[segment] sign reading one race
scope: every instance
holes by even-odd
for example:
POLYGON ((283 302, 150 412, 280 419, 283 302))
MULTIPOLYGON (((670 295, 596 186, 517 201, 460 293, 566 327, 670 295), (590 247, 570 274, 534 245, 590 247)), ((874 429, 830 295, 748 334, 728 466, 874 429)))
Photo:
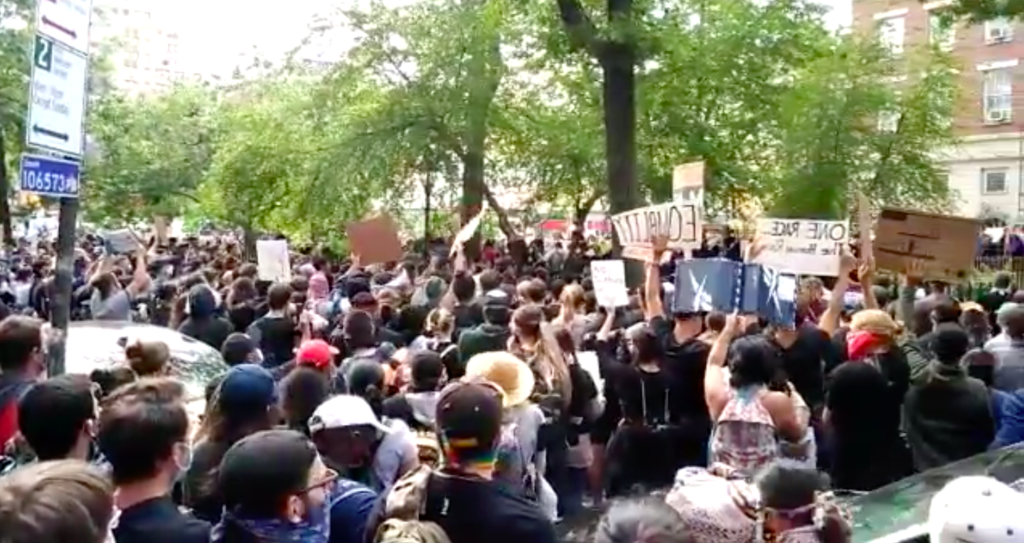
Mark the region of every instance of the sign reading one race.
POLYGON ((21 156, 20 171, 20 190, 23 191, 56 198, 77 198, 79 193, 79 180, 80 168, 78 164, 74 162, 56 159, 49 157, 25 154, 21 156))
POLYGON ((80 157, 83 149, 84 135, 83 123, 85 111, 87 72, 88 58, 45 36, 36 34, 34 44, 32 62, 30 100, 26 126, 27 144, 31 147, 43 148, 74 157, 80 157))

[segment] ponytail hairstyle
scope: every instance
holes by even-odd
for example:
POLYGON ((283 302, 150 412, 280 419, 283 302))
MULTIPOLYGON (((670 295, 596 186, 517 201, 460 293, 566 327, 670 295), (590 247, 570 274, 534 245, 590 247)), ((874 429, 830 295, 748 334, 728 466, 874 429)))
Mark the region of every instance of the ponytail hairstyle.
POLYGON ((425 331, 428 336, 435 338, 444 337, 449 338, 454 331, 455 321, 454 315, 448 310, 443 308, 438 308, 431 311, 428 315, 425 324, 425 331))
POLYGON ((534 303, 522 306, 513 313, 512 320, 518 332, 510 340, 510 347, 513 353, 527 361, 540 381, 549 389, 562 395, 562 400, 566 405, 571 399, 572 389, 566 357, 555 336, 554 331, 550 324, 543 322, 542 308, 534 303), (533 339, 532 345, 526 344, 522 341, 522 336, 533 339))
POLYGON ((374 360, 363 360, 356 361, 346 372, 345 378, 348 388, 348 393, 354 395, 362 397, 371 407, 379 419, 382 415, 385 397, 386 383, 386 373, 382 364, 374 360))

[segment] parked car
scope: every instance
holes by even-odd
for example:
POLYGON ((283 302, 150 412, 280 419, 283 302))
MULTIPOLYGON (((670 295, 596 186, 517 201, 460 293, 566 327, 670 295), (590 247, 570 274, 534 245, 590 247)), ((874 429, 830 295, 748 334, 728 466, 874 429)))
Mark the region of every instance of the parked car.
POLYGON ((853 543, 907 543, 927 540, 927 518, 932 497, 950 481, 962 476, 987 475, 1007 484, 1012 484, 1024 479, 1024 444, 1018 444, 981 454, 909 477, 868 493, 849 500, 854 519, 853 543))
MULTIPOLYGON (((1024 490, 1024 443, 980 454, 967 459, 909 477, 868 493, 855 496, 837 490, 838 498, 850 507, 853 517, 852 543, 928 543, 927 521, 931 500, 948 482, 961 476, 986 475, 1013 486, 1019 490, 1024 490)), ((603 508, 590 508, 578 516, 559 524, 559 530, 562 540, 572 543, 587 543, 593 540, 593 535, 603 513, 603 508)))
POLYGON ((65 372, 87 374, 95 369, 106 368, 125 363, 124 345, 137 339, 165 342, 170 350, 170 374, 182 380, 186 387, 190 414, 196 416, 202 413, 205 407, 205 387, 210 380, 229 369, 220 352, 204 343, 169 328, 140 323, 109 321, 77 321, 70 324, 67 336, 65 363, 65 372))

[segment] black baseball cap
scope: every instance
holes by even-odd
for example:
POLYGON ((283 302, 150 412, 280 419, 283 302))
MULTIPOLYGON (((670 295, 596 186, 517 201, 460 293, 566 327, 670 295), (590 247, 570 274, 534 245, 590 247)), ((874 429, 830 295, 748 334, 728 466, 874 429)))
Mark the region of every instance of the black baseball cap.
POLYGON ((233 513, 252 518, 275 518, 281 504, 288 496, 300 493, 307 487, 310 471, 318 455, 314 445, 304 434, 291 430, 267 430, 252 434, 240 440, 228 449, 220 463, 218 481, 225 508, 233 513))
POLYGON ((501 429, 503 413, 503 401, 502 394, 497 387, 488 383, 472 381, 461 381, 449 385, 441 392, 436 409, 436 423, 439 433, 443 440, 456 456, 473 456, 488 453, 495 449, 501 429))
POLYGON ((222 355, 225 361, 229 366, 233 366, 249 362, 249 356, 257 347, 251 338, 247 334, 236 332, 229 335, 222 345, 221 350, 222 355))
POLYGON ((413 353, 409 363, 412 382, 414 386, 432 384, 435 388, 445 374, 445 367, 441 357, 438 353, 428 350, 418 350, 413 353))

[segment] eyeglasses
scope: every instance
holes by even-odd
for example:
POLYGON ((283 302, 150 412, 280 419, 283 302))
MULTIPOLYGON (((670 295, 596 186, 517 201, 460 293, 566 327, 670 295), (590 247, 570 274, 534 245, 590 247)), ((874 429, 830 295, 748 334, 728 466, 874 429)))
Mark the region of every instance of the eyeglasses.
POLYGON ((322 477, 310 484, 299 492, 299 494, 306 494, 312 491, 329 486, 337 480, 339 476, 338 472, 327 467, 322 477))

